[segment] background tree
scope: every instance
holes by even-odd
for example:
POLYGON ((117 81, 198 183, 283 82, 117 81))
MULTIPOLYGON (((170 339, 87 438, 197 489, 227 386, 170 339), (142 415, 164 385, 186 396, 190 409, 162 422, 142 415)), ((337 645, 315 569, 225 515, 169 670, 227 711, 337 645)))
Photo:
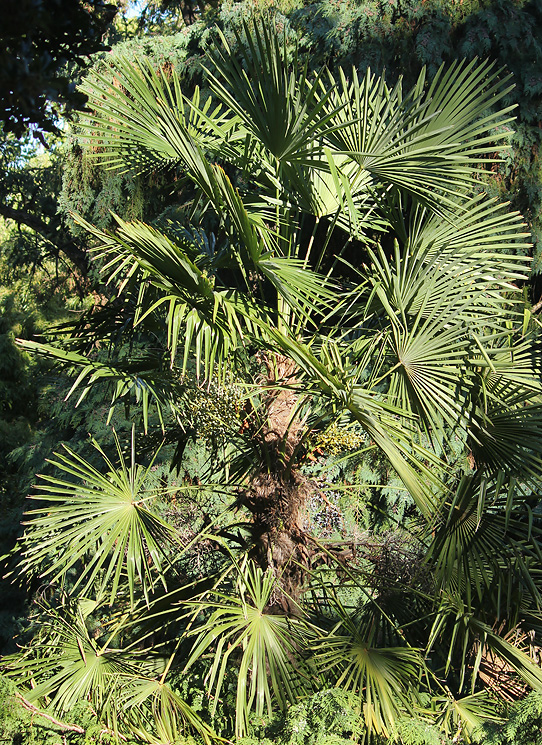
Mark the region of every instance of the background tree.
MULTIPOLYGON (((65 3, 48 0, 16 3, 7 0, 0 10, 0 96, 2 113, 0 117, 0 167, 2 174, 0 193, 1 240, 0 245, 0 344, 2 361, 0 365, 0 418, 1 442, 0 493, 2 501, 1 554, 13 546, 28 484, 25 469, 16 466, 14 453, 20 447, 30 458, 38 452, 36 430, 44 423, 46 407, 40 405, 44 391, 51 382, 42 365, 35 366, 14 347, 14 335, 30 335, 71 314, 88 290, 86 275, 88 264, 84 242, 75 242, 58 210, 57 198, 61 187, 61 160, 59 138, 74 110, 83 106, 86 99, 76 89, 78 74, 90 61, 90 55, 106 48, 102 42, 116 12, 116 5, 93 1, 65 3), (79 300, 68 298, 73 291, 79 300), (72 310, 63 307, 67 300, 72 310)), ((3 606, 0 623, 1 644, 9 643, 23 611, 24 596, 2 582, 3 606)), ((57 424, 57 435, 63 427, 57 424)))
POLYGON ((32 124, 37 132, 59 132, 59 114, 65 115, 75 108, 81 108, 85 100, 75 87, 72 74, 67 67, 71 64, 83 66, 91 54, 103 49, 103 37, 116 12, 116 6, 99 0, 92 0, 87 3, 76 1, 67 5, 59 0, 41 0, 37 2, 18 2, 6 0, 2 9, 1 53, 0 104, 5 132, 12 132, 17 136, 24 134, 32 124))
MULTIPOLYGON (((17 227, 4 242, 2 253, 7 267, 18 268, 26 267, 31 273, 51 260, 57 265, 62 264, 69 270, 75 268, 74 279, 84 284, 89 265, 84 241, 74 239, 68 228, 66 219, 58 212, 58 195, 61 189, 63 157, 58 147, 39 153, 29 136, 18 139, 7 135, 0 144, 0 166, 3 176, 0 192, 0 216, 17 227)), ((81 296, 81 284, 78 290, 81 296)))

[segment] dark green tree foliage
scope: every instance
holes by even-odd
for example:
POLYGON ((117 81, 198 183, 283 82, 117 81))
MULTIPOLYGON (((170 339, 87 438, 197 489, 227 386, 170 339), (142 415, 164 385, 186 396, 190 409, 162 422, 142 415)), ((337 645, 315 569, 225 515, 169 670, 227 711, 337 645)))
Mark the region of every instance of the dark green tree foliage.
MULTIPOLYGON (((30 492, 35 472, 44 468, 44 462, 59 439, 67 439, 76 432, 58 417, 61 402, 62 378, 51 370, 51 366, 32 359, 15 346, 15 337, 30 338, 43 331, 53 321, 62 318, 65 297, 59 299, 54 287, 56 276, 48 277, 44 269, 35 269, 35 285, 26 278, 21 279, 19 272, 4 261, 0 265, 2 269, 0 291, 0 498, 2 508, 0 518, 0 555, 4 555, 11 550, 21 530, 20 523, 26 495, 30 492)), ((0 649, 4 652, 15 648, 13 637, 20 632, 27 614, 25 590, 14 585, 2 577, 0 581, 0 649)), ((74 289, 64 273, 58 279, 66 288, 74 289)), ((76 434, 83 443, 89 427, 76 434)))
POLYGON ((481 745, 542 745, 542 694, 532 691, 527 697, 511 706, 507 712, 505 721, 485 724, 476 734, 475 741, 481 745))
POLYGON ((197 20, 209 8, 217 9, 220 5, 220 0, 148 0, 143 2, 138 23, 139 31, 165 33, 174 32, 185 24, 190 24, 197 20))
POLYGON ((88 56, 104 48, 102 39, 116 12, 116 6, 101 0, 69 0, 3 0, 0 13, 0 116, 6 131, 21 136, 32 124, 39 131, 58 132, 58 117, 84 105, 85 97, 76 90, 72 73, 68 69, 69 64, 82 65, 88 60, 88 56))
MULTIPOLYGON (((82 278, 88 270, 88 259, 83 240, 75 240, 68 228, 66 217, 59 213, 57 200, 62 181, 62 153, 58 147, 52 147, 47 154, 39 154, 29 134, 18 139, 6 133, 0 141, 0 172, 4 175, 0 181, 0 216, 17 225, 17 230, 10 231, 0 248, 0 254, 8 267, 26 267, 32 272, 50 259, 57 263, 76 267, 82 278)), ((81 296, 82 288, 81 284, 78 289, 81 296)))

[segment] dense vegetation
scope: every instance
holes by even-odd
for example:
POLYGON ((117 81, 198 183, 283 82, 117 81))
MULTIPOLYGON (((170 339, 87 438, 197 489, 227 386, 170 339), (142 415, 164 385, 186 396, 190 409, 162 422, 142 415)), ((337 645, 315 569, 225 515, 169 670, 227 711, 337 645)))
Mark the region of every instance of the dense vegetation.
POLYGON ((1 632, 5 641, 0 720, 7 741, 209 742, 219 738, 249 742, 535 743, 541 739, 540 486, 542 446, 538 304, 539 124, 538 7, 530 3, 484 5, 367 3, 198 6, 148 3, 138 24, 121 16, 111 36, 131 37, 97 58, 79 91, 89 104, 68 136, 39 153, 28 136, 4 133, 3 232, 0 347, 2 540, 6 553, 1 632), (22 501, 41 473, 21 530, 22 501), (516 72, 517 88, 494 59, 516 72))

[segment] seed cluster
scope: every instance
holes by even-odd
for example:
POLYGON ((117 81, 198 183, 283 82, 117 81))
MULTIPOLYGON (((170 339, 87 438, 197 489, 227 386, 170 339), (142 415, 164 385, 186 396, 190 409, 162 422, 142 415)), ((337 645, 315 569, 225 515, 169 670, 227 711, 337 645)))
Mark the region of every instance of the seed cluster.
POLYGON ((333 422, 326 430, 318 435, 316 446, 328 455, 336 455, 346 451, 351 451, 361 448, 365 442, 364 436, 356 431, 339 426, 338 422, 333 422))
POLYGON ((190 390, 189 399, 187 403, 187 413, 199 436, 205 439, 223 438, 233 429, 238 428, 240 424, 240 413, 242 402, 242 396, 239 387, 232 385, 220 385, 213 381, 204 387, 197 386, 190 390))
POLYGON ((321 536, 328 537, 337 531, 341 531, 344 527, 344 522, 339 503, 340 496, 339 493, 331 490, 327 490, 320 493, 317 492, 312 495, 309 502, 309 508, 310 522, 312 526, 317 528, 318 532, 321 536))

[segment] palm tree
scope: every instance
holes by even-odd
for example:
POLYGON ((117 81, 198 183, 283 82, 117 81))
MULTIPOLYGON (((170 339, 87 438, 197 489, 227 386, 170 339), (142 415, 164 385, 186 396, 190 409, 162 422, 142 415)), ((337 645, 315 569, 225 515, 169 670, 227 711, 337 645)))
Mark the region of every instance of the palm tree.
POLYGON ((45 629, 17 661, 20 680, 43 679, 30 695, 65 711, 77 696, 88 697, 109 730, 127 729, 152 742, 174 741, 184 724, 211 738, 211 728, 185 702, 180 681, 203 664, 213 717, 235 668, 235 734, 245 735, 252 715, 286 707, 317 688, 335 685, 354 693, 368 735, 388 736, 405 710, 429 717, 421 693, 432 696, 434 716, 445 730, 472 728, 489 712, 484 690, 502 691, 491 671, 502 669, 531 687, 542 688, 541 671, 508 635, 521 624, 532 635, 540 634, 539 524, 532 511, 541 472, 541 390, 535 326, 518 288, 528 269, 523 220, 482 193, 481 166, 490 161, 509 111, 494 108, 508 89, 506 79, 488 63, 455 64, 406 92, 368 73, 322 71, 312 79, 297 54, 287 63, 287 48, 272 25, 253 24, 237 36, 243 62, 232 55, 224 38, 208 56, 211 96, 184 97, 175 73, 118 60, 85 81, 90 110, 80 125, 104 166, 150 170, 170 167, 183 179, 186 199, 175 221, 119 223, 114 233, 85 225, 97 240, 102 268, 123 298, 124 328, 145 332, 154 345, 145 356, 105 362, 91 351, 119 327, 97 312, 80 324, 64 347, 22 341, 23 347, 61 361, 77 371, 72 391, 112 380, 114 401, 138 399, 145 429, 153 405, 164 423, 186 431, 195 394, 224 390, 235 380, 240 401, 237 423, 216 453, 221 485, 244 515, 235 532, 217 524, 197 539, 212 543, 223 559, 207 578, 186 571, 189 552, 172 525, 154 513, 144 467, 125 463, 119 446, 119 467, 106 459, 103 474, 69 451, 55 461, 71 478, 46 477, 39 497, 46 503, 29 515, 20 570, 40 573, 53 588, 71 586, 58 611, 44 601, 45 629), (356 611, 311 561, 317 551, 336 569, 339 555, 312 537, 304 522, 308 500, 320 489, 300 468, 312 437, 337 422, 383 454, 415 501, 417 517, 410 527, 420 558, 408 582, 377 576, 366 567, 340 565, 344 583, 365 599, 356 611), (448 444, 453 439, 471 466, 464 475, 448 444))

